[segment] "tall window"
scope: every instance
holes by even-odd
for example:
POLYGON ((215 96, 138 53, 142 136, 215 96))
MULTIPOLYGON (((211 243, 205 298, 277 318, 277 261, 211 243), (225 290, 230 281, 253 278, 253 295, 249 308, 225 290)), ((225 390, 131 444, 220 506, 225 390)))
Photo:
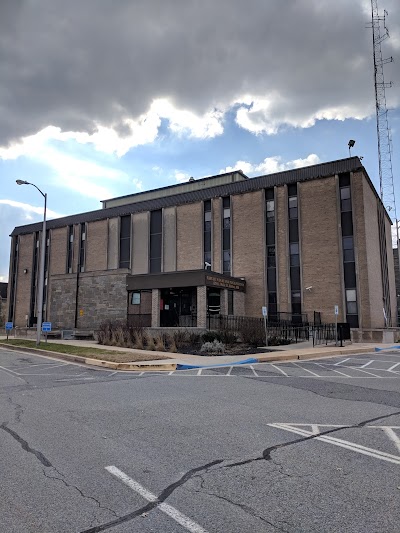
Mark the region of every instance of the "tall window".
POLYGON ((80 273, 85 271, 85 266, 86 244, 86 223, 81 223, 80 228, 80 239, 79 260, 79 269, 80 273))
POLYGON ((266 208, 266 242, 267 264, 267 280, 268 302, 268 313, 270 318, 273 319, 277 317, 277 296, 276 273, 276 258, 275 235, 275 210, 274 189, 270 188, 265 190, 266 208))
POLYGON ((127 215, 125 216, 121 216, 120 221, 120 235, 119 258, 119 268, 130 268, 131 232, 131 215, 127 215))
POLYGON ((223 273, 227 275, 231 275, 231 216, 230 201, 230 197, 224 197, 223 200, 223 273))
POLYGON ((36 308, 37 286, 37 277, 39 266, 39 247, 40 245, 39 232, 35 232, 34 237, 34 246, 32 264, 31 289, 30 306, 30 310, 29 325, 32 326, 37 322, 33 319, 36 317, 36 308))
POLYGON ((212 229, 211 228, 212 225, 211 220, 211 200, 204 201, 204 223, 203 227, 204 237, 204 268, 210 270, 212 261, 211 260, 212 256, 211 249, 211 245, 212 241, 211 234, 212 229))
POLYGON ((157 273, 161 272, 162 252, 162 209, 150 212, 150 273, 157 273))
POLYGON ((46 239, 45 244, 46 242, 45 255, 44 277, 43 296, 43 306, 42 311, 43 315, 42 316, 45 321, 47 317, 47 297, 48 293, 49 265, 50 238, 50 230, 46 230, 46 239))
POLYGON ((72 273, 73 271, 73 255, 74 233, 74 228, 72 225, 68 226, 68 235, 67 256, 67 273, 72 273))
POLYGON ((352 207, 351 198, 350 173, 344 173, 339 175, 340 204, 341 210, 342 243, 344 271, 345 298, 346 302, 346 319, 351 327, 357 328, 359 323, 357 297, 355 260, 353 230, 352 207))
POLYGON ((10 293, 9 291, 10 298, 8 316, 8 321, 13 321, 14 317, 15 303, 15 297, 17 276, 18 260, 18 254, 19 242, 18 244, 19 237, 13 237, 12 246, 11 272, 10 285, 10 293))
POLYGON ((298 223, 298 202, 297 183, 288 185, 288 202, 289 224, 289 246, 290 268, 291 301, 292 313, 292 321, 301 321, 302 306, 301 303, 301 287, 300 264, 299 234, 298 223))

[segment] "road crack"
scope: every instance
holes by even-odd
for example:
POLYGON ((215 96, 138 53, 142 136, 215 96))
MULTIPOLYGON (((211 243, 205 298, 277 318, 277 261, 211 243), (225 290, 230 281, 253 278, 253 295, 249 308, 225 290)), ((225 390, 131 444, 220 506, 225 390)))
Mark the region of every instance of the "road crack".
MULTIPOLYGON (((216 472, 221 470, 234 468, 260 461, 270 461, 276 464, 272 459, 271 454, 276 451, 293 445, 298 444, 332 433, 341 431, 345 429, 350 429, 361 428, 368 424, 379 420, 383 420, 393 416, 400 415, 400 411, 366 420, 356 424, 335 428, 309 436, 278 444, 265 448, 260 456, 255 457, 222 465, 227 460, 221 459, 215 460, 202 466, 194 468, 185 473, 179 480, 169 485, 161 492, 156 501, 148 503, 144 506, 113 521, 81 531, 80 533, 99 533, 123 523, 130 521, 157 508, 162 503, 175 491, 194 477, 202 477, 197 474, 207 475, 210 472, 216 472), (212 468, 218 465, 221 465, 217 468, 212 468)), ((290 475, 280 472, 284 475, 290 475)))
POLYGON ((52 466, 51 462, 39 451, 31 447, 26 440, 25 440, 19 435, 14 431, 8 427, 6 422, 0 425, 0 429, 6 432, 16 440, 21 446, 23 450, 29 453, 34 455, 41 463, 41 464, 47 468, 52 466))
MULTIPOLYGON (((108 507, 103 505, 97 498, 88 495, 84 493, 82 489, 75 485, 65 480, 65 476, 58 469, 53 466, 52 468, 57 475, 52 476, 48 475, 47 471, 43 468, 43 473, 46 478, 54 481, 58 481, 68 488, 77 491, 82 498, 89 500, 95 503, 99 510, 103 510, 108 512, 117 518, 120 516, 112 509, 108 507)), ((92 527, 93 522, 98 518, 95 512, 94 517, 92 521, 91 525, 92 527)))
POLYGON ((24 412, 24 408, 19 404, 14 401, 10 395, 8 398, 8 403, 10 403, 12 407, 16 408, 15 409, 14 418, 15 416, 15 421, 16 423, 20 423, 21 421, 21 416, 22 416, 24 412))
POLYGON ((151 502, 144 506, 111 522, 110 522, 84 530, 80 533, 99 533, 123 523, 127 522, 153 510, 166 500, 174 491, 181 487, 198 473, 201 472, 207 473, 212 467, 223 462, 225 459, 219 459, 192 469, 187 472, 177 481, 169 485, 161 492, 156 501, 151 502))

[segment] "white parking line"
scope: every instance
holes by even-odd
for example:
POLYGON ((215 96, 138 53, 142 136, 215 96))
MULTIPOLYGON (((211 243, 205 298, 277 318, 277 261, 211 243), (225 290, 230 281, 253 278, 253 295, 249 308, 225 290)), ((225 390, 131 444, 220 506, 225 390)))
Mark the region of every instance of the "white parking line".
POLYGON ((289 377, 289 375, 283 370, 279 367, 273 364, 270 365, 282 373, 284 376, 289 377))
POLYGON ((365 455, 372 457, 398 465, 400 465, 400 456, 397 456, 374 449, 370 448, 348 441, 328 436, 316 436, 311 432, 299 428, 295 428, 285 424, 274 423, 268 425, 275 428, 287 431, 306 437, 314 436, 314 439, 353 451, 365 455))
POLYGON ((390 372, 392 372, 394 369, 395 368, 400 365, 400 361, 399 363, 397 363, 392 366, 387 370, 390 372))
POLYGON ((338 366, 350 360, 352 358, 348 358, 344 360, 339 362, 335 363, 335 366, 338 366))
MULTIPOLYGON (((331 371, 339 374, 345 377, 350 378, 351 378, 351 376, 340 371, 334 369, 330 369, 331 371)), ((323 363, 314 363, 317 365, 323 368, 325 368, 325 366, 329 366, 323 363)))
MULTIPOLYGON (((163 502, 155 507, 169 516, 179 524, 192 533, 207 533, 207 531, 198 524, 172 506, 163 502)), ((114 466, 107 466, 105 469, 111 474, 118 478, 122 482, 149 502, 157 502, 158 498, 156 496, 116 467, 114 466)))
POLYGON ((51 368, 59 366, 65 366, 69 364, 70 363, 41 363, 39 364, 32 364, 26 365, 19 367, 15 367, 12 369, 17 370, 22 370, 28 368, 36 367, 41 366, 49 367, 51 368))
POLYGON ((228 371, 226 375, 224 376, 231 376, 231 371, 232 373, 233 366, 230 366, 228 371))
POLYGON ((394 431, 392 427, 382 427, 383 430, 389 438, 389 439, 393 441, 395 445, 399 452, 400 452, 400 439, 396 433, 394 431))
POLYGON ((1 366, 0 365, 0 370, 1 370, 7 374, 11 375, 16 378, 24 382, 25 384, 25 380, 22 379, 17 373, 10 370, 1 366))
POLYGON ((360 367, 360 368, 364 368, 368 366, 373 362, 374 362, 374 360, 370 360, 370 361, 361 366, 360 367))
POLYGON ((259 377, 259 376, 256 372, 252 365, 250 365, 250 368, 255 376, 258 377, 259 377))
POLYGON ((291 364, 299 368, 300 368, 305 371, 308 372, 314 376, 320 378, 318 377, 322 377, 321 376, 310 370, 296 363, 294 363, 292 362, 291 364))

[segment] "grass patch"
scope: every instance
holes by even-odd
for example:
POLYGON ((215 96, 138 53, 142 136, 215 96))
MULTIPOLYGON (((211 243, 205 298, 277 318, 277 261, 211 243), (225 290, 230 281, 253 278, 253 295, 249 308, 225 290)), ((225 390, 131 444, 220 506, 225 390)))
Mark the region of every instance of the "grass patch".
MULTIPOLYGON (((64 354, 74 355, 83 357, 120 363, 135 362, 149 360, 162 360, 168 358, 160 355, 158 355, 145 353, 141 354, 134 351, 130 352, 126 352, 88 347, 82 347, 74 345, 53 343, 52 342, 46 343, 41 341, 39 349, 64 354)), ((26 348, 37 348, 35 341, 22 339, 1 340, 2 345, 11 345, 26 348)))

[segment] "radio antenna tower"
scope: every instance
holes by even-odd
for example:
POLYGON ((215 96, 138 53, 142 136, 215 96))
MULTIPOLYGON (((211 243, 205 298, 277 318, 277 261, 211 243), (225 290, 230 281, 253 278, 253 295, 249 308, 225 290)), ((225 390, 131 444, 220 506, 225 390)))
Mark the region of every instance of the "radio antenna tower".
POLYGON ((380 185, 380 196, 384 205, 396 222, 397 238, 397 246, 399 243, 399 239, 397 215, 395 197, 392 162, 392 144, 388 118, 388 111, 386 101, 386 88, 392 87, 392 82, 385 84, 384 75, 384 65, 393 62, 393 57, 383 59, 381 45, 384 40, 390 37, 386 23, 387 11, 384 10, 384 16, 379 16, 378 5, 378 0, 371 0, 372 13, 373 51, 376 112, 378 150, 379 171, 380 185))

